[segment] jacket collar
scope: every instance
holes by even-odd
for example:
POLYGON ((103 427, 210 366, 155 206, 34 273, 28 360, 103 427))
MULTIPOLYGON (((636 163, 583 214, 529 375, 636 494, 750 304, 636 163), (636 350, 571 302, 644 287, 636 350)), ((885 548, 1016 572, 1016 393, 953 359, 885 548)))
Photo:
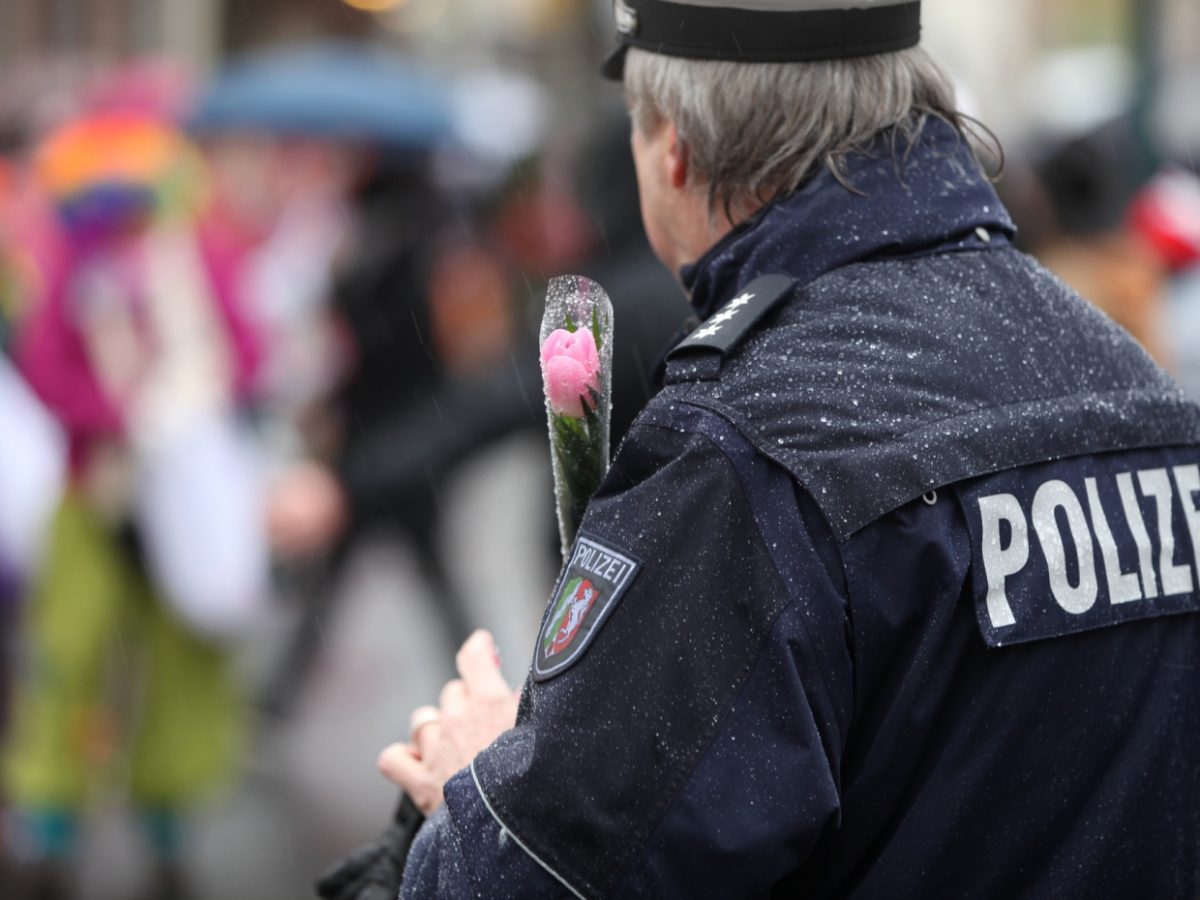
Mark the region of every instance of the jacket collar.
POLYGON ((945 121, 931 117, 911 146, 895 133, 882 134, 868 148, 847 155, 843 180, 854 188, 851 192, 825 167, 796 191, 767 205, 749 220, 736 227, 695 263, 684 267, 680 276, 698 316, 707 318, 757 276, 779 271, 793 276, 801 286, 842 265, 882 257, 917 256, 937 250, 984 249, 998 235, 1005 244, 1015 232, 1014 225, 963 138, 945 121))

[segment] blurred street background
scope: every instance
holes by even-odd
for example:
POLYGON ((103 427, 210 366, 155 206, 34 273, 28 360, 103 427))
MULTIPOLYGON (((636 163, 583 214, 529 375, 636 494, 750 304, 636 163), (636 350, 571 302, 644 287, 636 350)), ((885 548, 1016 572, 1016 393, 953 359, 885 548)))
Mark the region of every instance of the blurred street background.
MULTIPOLYGON (((410 709, 435 700, 452 669, 452 650, 477 626, 494 631, 510 681, 521 683, 559 560, 536 339, 545 285, 556 274, 588 274, 608 290, 616 310, 613 446, 652 391, 657 357, 689 313, 678 285, 651 255, 642 232, 620 89, 597 75, 613 34, 606 0, 0 0, 0 900, 277 900, 310 896, 315 875, 386 825, 397 794, 374 769, 379 750, 406 735, 410 709)), ((924 0, 925 44, 956 78, 963 108, 996 132, 1007 152, 999 189, 1020 227, 1020 243, 1130 331, 1197 398, 1200 389, 1200 2, 1181 0, 924 0)))

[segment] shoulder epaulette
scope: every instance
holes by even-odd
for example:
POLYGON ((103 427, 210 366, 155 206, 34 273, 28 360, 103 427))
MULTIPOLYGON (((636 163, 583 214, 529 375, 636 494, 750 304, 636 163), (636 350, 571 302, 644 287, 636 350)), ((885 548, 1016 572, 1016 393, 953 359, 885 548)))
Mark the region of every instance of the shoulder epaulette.
POLYGON ((678 344, 667 356, 667 380, 672 381, 680 378, 705 380, 717 377, 722 361, 745 337, 761 318, 789 295, 795 279, 782 273, 758 277, 678 344))

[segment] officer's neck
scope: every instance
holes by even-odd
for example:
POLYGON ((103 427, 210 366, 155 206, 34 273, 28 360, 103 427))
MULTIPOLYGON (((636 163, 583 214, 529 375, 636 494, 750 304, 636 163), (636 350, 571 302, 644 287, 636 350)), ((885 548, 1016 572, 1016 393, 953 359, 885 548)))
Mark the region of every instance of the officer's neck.
POLYGON ((670 271, 677 274, 686 266, 693 265, 741 223, 751 218, 762 206, 761 202, 753 200, 732 203, 727 207, 718 201, 715 207, 710 206, 708 184, 694 184, 681 194, 676 211, 676 240, 673 245, 674 252, 669 259, 662 260, 670 271))

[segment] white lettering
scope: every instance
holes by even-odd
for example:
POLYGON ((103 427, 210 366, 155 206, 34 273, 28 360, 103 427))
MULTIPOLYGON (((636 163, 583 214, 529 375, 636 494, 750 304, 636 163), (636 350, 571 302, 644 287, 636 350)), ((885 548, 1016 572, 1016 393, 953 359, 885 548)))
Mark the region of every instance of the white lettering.
POLYGON ((574 562, 584 569, 588 570, 597 552, 586 544, 578 543, 574 562))
POLYGON ((1172 522, 1172 488, 1166 469, 1160 468, 1138 472, 1138 481, 1143 493, 1154 498, 1156 506, 1160 553, 1159 558, 1159 575, 1164 596, 1191 593, 1193 585, 1191 566, 1174 564, 1175 543, 1172 522))
POLYGON ((1016 497, 1010 494, 996 494, 978 500, 982 523, 982 551, 985 575, 988 587, 986 605, 993 627, 999 628, 1013 625, 1016 621, 1005 593, 1005 579, 1022 569, 1028 560, 1029 548, 1027 520, 1016 497), (1011 538, 1008 547, 1001 547, 1001 521, 1008 521, 1011 531, 1011 538))
POLYGON ((1050 480, 1041 485, 1035 494, 1032 506, 1032 520, 1046 559, 1051 590, 1056 600, 1063 609, 1072 614, 1082 614, 1094 605, 1098 590, 1092 537, 1080 502, 1070 487, 1062 480, 1050 480), (1056 516, 1057 508, 1064 511, 1075 548, 1079 574, 1079 585, 1072 586, 1067 575, 1065 547, 1056 516))
POLYGON ((612 559, 611 555, 601 552, 597 552, 593 558, 589 560, 585 567, 590 573, 601 576, 605 567, 609 565, 612 559))
POLYGON ((1122 572, 1116 544, 1099 498, 1095 478, 1086 478, 1085 482, 1089 508, 1093 527, 1100 549, 1105 570, 1110 603, 1118 604, 1141 599, 1142 595, 1136 572, 1122 572))
POLYGON ((1116 480, 1128 526, 1138 549, 1139 567, 1141 573, 1143 596, 1149 599, 1159 595, 1158 584, 1152 561, 1152 551, 1149 537, 1134 488, 1131 473, 1125 472, 1117 475, 1116 480))
POLYGON ((580 544, 574 557, 573 564, 582 570, 598 577, 603 578, 618 585, 629 566, 625 561, 611 554, 580 544))
POLYGON ((1194 563, 1200 566, 1200 510, 1197 506, 1197 494, 1200 490, 1200 467, 1194 464, 1174 467, 1173 471, 1192 545, 1194 563))

